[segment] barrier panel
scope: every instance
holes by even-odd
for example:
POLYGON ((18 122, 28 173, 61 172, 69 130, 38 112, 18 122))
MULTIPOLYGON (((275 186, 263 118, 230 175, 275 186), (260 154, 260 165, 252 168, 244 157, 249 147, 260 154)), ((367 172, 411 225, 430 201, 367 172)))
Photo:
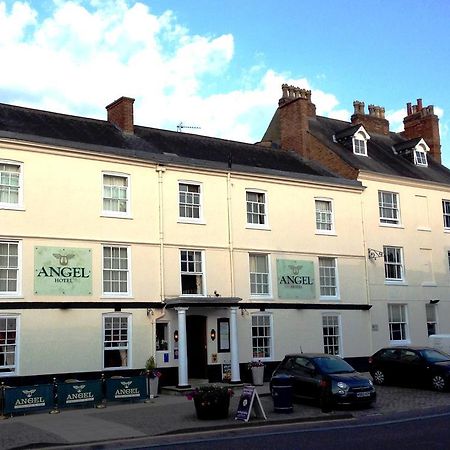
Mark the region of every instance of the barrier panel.
POLYGON ((4 387, 3 392, 3 414, 23 413, 32 411, 36 411, 46 409, 50 409, 54 407, 54 384, 41 384, 37 385, 16 387, 4 387))
POLYGON ((107 401, 139 399, 144 399, 148 398, 147 385, 147 378, 144 376, 137 376, 135 377, 113 377, 106 380, 106 397, 107 401))
POLYGON ((69 381, 66 381, 57 385, 57 403, 59 408, 81 405, 90 405, 94 406, 100 403, 103 399, 102 388, 102 380, 90 380, 88 381, 73 380, 69 381))

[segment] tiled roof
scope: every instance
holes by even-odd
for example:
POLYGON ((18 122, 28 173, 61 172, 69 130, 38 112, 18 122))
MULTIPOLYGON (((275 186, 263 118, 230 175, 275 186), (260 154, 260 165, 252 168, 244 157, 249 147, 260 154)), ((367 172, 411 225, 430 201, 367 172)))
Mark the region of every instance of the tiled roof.
POLYGON ((428 155, 428 167, 415 165, 412 161, 396 154, 393 146, 404 145, 411 145, 412 141, 419 142, 421 138, 409 141, 397 133, 391 132, 387 135, 370 133, 370 139, 367 143, 367 156, 353 154, 351 141, 340 143, 333 142, 333 136, 353 126, 349 122, 318 116, 309 120, 309 132, 351 166, 358 170, 370 171, 387 175, 406 177, 427 181, 450 184, 450 170, 428 155))
POLYGON ((358 185, 338 177, 319 165, 305 160, 294 152, 276 150, 263 146, 227 140, 140 126, 134 126, 134 134, 123 133, 112 124, 106 121, 55 113, 0 103, 0 137, 82 150, 142 159, 164 164, 174 164, 222 169, 227 169, 231 166, 233 171, 264 173, 282 177, 306 178, 317 177, 339 184, 358 185))

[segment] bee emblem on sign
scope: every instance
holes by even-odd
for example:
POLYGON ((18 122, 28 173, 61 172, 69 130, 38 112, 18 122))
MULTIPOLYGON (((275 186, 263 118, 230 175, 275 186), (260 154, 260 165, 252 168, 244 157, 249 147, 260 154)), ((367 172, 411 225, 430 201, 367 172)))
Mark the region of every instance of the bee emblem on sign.
POLYGON ((53 256, 57 259, 59 260, 59 264, 62 266, 67 266, 69 262, 69 260, 73 258, 76 255, 72 254, 69 254, 65 255, 57 253, 54 253, 53 256))
POLYGON ((32 396, 36 391, 36 389, 31 389, 29 390, 25 390, 21 391, 27 396, 25 397, 31 398, 32 396))
POLYGON ((129 388, 129 387, 132 383, 132 381, 123 382, 125 381, 121 382, 121 383, 126 389, 129 388))
POLYGON ((78 392, 76 393, 81 393, 85 387, 85 385, 74 385, 73 388, 78 392))
POLYGON ((291 269, 294 275, 298 275, 300 272, 300 270, 304 267, 301 265, 289 265, 288 267, 291 269))

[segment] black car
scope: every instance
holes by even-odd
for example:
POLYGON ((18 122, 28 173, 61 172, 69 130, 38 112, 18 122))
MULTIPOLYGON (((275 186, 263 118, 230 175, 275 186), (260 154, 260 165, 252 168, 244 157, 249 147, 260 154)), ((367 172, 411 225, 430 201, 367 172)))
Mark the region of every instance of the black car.
POLYGON ((294 398, 301 399, 311 399, 318 400, 324 409, 325 402, 328 406, 339 405, 351 405, 362 404, 369 405, 376 400, 376 393, 372 381, 358 372, 349 364, 340 357, 326 354, 302 354, 287 354, 272 375, 271 387, 277 382, 276 378, 284 375, 291 376, 294 398))
POLYGON ((438 350, 427 347, 408 347, 403 346, 399 347, 384 348, 375 353, 369 360, 370 372, 375 383, 379 385, 390 383, 402 385, 424 386, 429 387, 437 391, 444 391, 450 387, 450 356, 438 350))

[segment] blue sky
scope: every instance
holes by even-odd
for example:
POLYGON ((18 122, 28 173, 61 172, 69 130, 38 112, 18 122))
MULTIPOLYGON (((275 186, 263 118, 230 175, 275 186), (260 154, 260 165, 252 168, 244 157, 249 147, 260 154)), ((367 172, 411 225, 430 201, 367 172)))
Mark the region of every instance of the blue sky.
POLYGON ((137 124, 175 130, 178 123, 202 127, 191 131, 219 137, 254 142, 261 138, 277 105, 283 82, 309 88, 319 114, 348 120, 353 110, 353 99, 384 107, 393 131, 401 130, 407 103, 422 97, 424 105, 433 104, 440 118, 443 161, 450 167, 450 90, 448 84, 450 69, 450 2, 425 0, 323 0, 319 1, 225 0, 99 0, 83 1, 40 0, 22 1, 0 0, 0 102, 9 103, 104 119, 106 105, 122 95, 136 97, 135 116, 137 124))

